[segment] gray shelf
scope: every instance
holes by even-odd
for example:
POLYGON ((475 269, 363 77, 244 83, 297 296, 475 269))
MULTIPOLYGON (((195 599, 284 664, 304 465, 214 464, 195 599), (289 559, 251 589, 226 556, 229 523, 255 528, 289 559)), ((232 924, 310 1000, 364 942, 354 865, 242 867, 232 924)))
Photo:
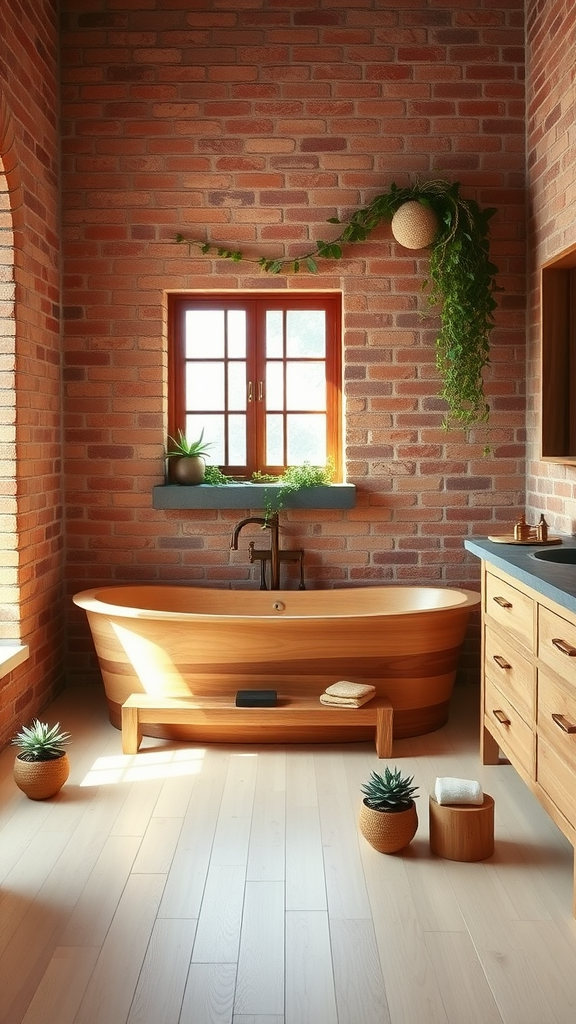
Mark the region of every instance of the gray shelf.
MULTIPOLYGON (((282 485, 268 484, 235 483, 226 485, 209 485, 187 486, 175 484, 158 485, 153 488, 153 507, 157 509, 235 509, 242 510, 265 509, 267 501, 273 498, 282 485)), ((285 496, 283 507, 289 509, 347 509, 355 507, 356 489, 354 485, 345 483, 305 488, 285 496)))

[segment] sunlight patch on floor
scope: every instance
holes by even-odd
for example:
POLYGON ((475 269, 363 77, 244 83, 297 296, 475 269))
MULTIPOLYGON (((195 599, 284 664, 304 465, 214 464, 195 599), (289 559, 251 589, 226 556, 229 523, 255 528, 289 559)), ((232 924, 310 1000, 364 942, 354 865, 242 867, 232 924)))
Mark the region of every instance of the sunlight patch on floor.
POLYGON ((111 755, 98 758, 79 785, 85 787, 117 784, 123 782, 142 782, 158 779, 197 775, 202 769, 203 760, 206 753, 205 749, 194 748, 193 750, 186 749, 144 752, 133 755, 111 755))

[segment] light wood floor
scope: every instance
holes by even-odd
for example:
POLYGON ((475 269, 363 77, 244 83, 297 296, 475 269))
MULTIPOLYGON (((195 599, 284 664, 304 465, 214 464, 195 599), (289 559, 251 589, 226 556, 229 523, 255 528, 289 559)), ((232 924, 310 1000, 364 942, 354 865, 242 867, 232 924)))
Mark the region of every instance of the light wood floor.
POLYGON ((386 856, 373 851, 358 832, 359 785, 379 763, 371 744, 265 747, 184 746, 146 739, 139 755, 121 756, 120 734, 108 724, 101 696, 94 690, 62 696, 44 717, 73 731, 71 778, 57 799, 40 803, 27 800, 15 787, 11 776, 14 748, 0 754, 0 1024, 522 1024, 573 1024, 576 1020, 576 923, 571 916, 573 851, 510 766, 479 766, 475 690, 457 690, 449 726, 425 737, 396 742, 393 761, 415 776, 420 787, 418 835, 402 855, 386 856), (428 795, 438 774, 478 779, 496 801, 496 851, 491 860, 471 865, 433 858, 428 848, 428 795))

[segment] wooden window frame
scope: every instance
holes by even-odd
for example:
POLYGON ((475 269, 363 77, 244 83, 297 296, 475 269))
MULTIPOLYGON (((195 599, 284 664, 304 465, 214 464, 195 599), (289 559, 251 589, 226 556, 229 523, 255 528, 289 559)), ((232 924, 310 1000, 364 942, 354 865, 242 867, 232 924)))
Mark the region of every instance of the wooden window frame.
MULTIPOLYGON (((247 329, 248 343, 247 362, 250 379, 256 382, 264 380, 264 345, 265 316, 268 310, 299 310, 320 309, 326 311, 326 412, 327 420, 326 443, 327 456, 334 462, 336 480, 342 480, 342 337, 341 294, 333 292, 281 293, 260 292, 232 293, 207 292, 203 293, 172 293, 168 298, 168 434, 174 438, 179 430, 185 431, 186 416, 185 399, 185 348, 184 325, 186 309, 245 309, 247 314, 247 329)), ((265 445, 264 416, 266 410, 255 402, 249 412, 247 427, 247 466, 222 466, 224 472, 249 478, 255 470, 280 474, 287 467, 265 465, 265 445)))

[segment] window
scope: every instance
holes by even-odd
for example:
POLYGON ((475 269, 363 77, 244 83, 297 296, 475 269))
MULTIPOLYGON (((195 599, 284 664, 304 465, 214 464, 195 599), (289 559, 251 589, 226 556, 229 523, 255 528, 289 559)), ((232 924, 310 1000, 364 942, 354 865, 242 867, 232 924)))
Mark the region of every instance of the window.
POLYGON ((250 477, 254 471, 279 474, 288 466, 307 462, 323 466, 329 457, 334 461, 337 479, 341 474, 341 298, 333 293, 288 295, 253 293, 244 295, 232 294, 170 297, 169 408, 169 434, 174 437, 180 428, 191 441, 204 432, 204 440, 213 442, 209 458, 232 475, 250 477))

